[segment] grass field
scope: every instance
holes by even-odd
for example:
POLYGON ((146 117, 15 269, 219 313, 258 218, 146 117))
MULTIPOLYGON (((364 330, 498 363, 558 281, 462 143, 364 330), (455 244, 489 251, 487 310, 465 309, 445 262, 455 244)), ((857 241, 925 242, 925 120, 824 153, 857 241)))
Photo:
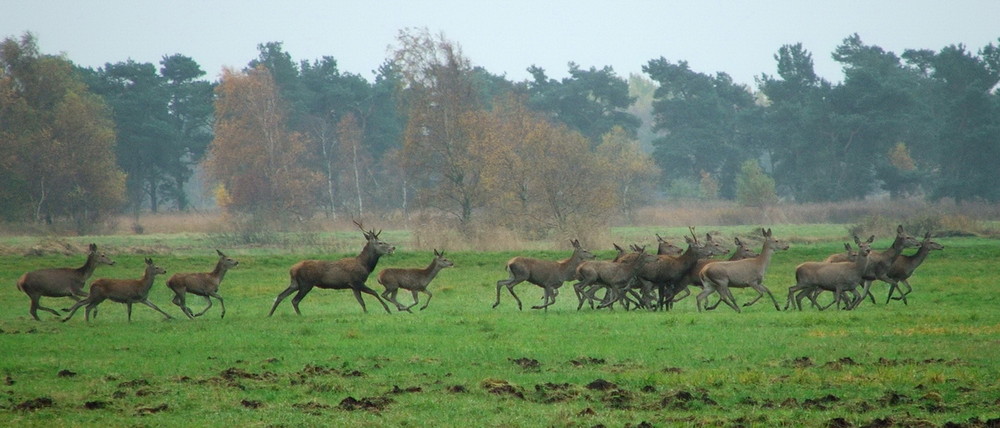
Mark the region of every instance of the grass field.
MULTIPOLYGON (((878 282, 872 287, 879 304, 863 303, 856 311, 776 311, 766 299, 738 314, 725 307, 698 314, 693 298, 682 301, 670 312, 578 310, 568 284, 548 312, 526 309, 541 297, 541 289, 525 282, 515 288, 527 308, 521 312, 505 290, 495 310, 496 281, 507 277, 502 265, 512 256, 525 254, 554 260, 566 257, 567 250, 535 250, 523 252, 447 252, 457 266, 443 271, 430 287, 435 296, 426 311, 387 314, 372 296, 364 296, 369 312, 364 314, 350 292, 316 289, 300 303, 304 316, 296 316, 287 299, 271 318, 265 317, 276 295, 288 285, 288 268, 299 259, 353 257, 364 243, 357 231, 306 238, 310 245, 283 247, 220 247, 242 263, 228 274, 222 286, 228 314, 221 320, 218 303, 205 316, 189 321, 173 304, 163 276, 156 281, 150 299, 177 319, 166 321, 153 310, 137 304, 129 324, 122 304, 104 302, 98 318, 86 324, 82 309, 66 324, 44 312, 40 323, 28 316, 28 298, 13 286, 23 272, 44 267, 80 266, 83 255, 22 256, 25 249, 43 242, 37 238, 0 238, 5 250, 0 263, 0 395, 0 426, 776 426, 983 426, 1000 423, 1000 304, 996 279, 1000 242, 981 238, 939 238, 946 250, 933 253, 913 277, 909 304, 883 303, 889 286, 878 282)), ((79 245, 96 241, 118 264, 100 267, 93 277, 138 278, 144 257, 151 257, 171 273, 211 270, 220 241, 204 234, 180 235, 104 236, 64 239, 79 245)), ((845 228, 839 225, 773 226, 775 236, 792 241, 792 249, 775 255, 765 281, 783 306, 796 264, 840 251, 845 228)), ((407 233, 387 230, 382 238, 397 244, 397 253, 382 259, 378 267, 424 267, 432 252, 407 249, 407 233)), ((680 241, 686 229, 621 228, 610 234, 624 242, 652 242, 654 232, 680 241)), ((750 227, 713 228, 724 238, 753 235, 750 227)), ((42 298, 46 307, 69 307, 71 299, 42 298)), ((611 258, 611 244, 595 249, 600 258, 611 258)), ((890 237, 880 236, 872 248, 886 249, 890 237)), ((200 298, 188 296, 195 312, 204 307, 200 298)), ((735 290, 737 300, 747 301, 753 292, 735 290)), ((372 275, 368 286, 382 291, 372 275)))

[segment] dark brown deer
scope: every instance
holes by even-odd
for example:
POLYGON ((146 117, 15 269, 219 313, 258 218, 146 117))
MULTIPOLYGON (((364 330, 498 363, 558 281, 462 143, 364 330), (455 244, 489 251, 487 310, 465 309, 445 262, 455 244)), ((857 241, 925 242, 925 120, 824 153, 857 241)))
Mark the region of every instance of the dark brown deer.
POLYGON ((219 287, 225 275, 229 269, 237 266, 239 262, 227 256, 220 251, 216 250, 219 258, 212 272, 204 273, 176 273, 168 279, 166 285, 176 294, 172 301, 176 305, 191 319, 204 314, 213 306, 211 298, 218 299, 222 309, 220 318, 224 318, 226 311, 223 298, 218 293, 219 287), (187 293, 202 296, 208 304, 201 312, 195 314, 186 304, 185 297, 187 293))
POLYGON ((773 295, 763 284, 763 279, 771 258, 776 250, 788 250, 789 244, 774 238, 771 229, 763 230, 764 241, 761 252, 758 256, 737 261, 721 261, 709 264, 704 267, 700 274, 704 289, 697 297, 697 305, 700 312, 707 296, 717 291, 724 302, 739 313, 740 310, 729 288, 753 288, 760 294, 753 300, 743 305, 748 306, 753 304, 761 298, 765 293, 771 298, 776 310, 781 310, 773 295))
MULTIPOLYGON (((699 274, 706 265, 719 261, 719 259, 700 259, 696 263, 676 285, 671 291, 672 298, 670 304, 675 303, 687 297, 691 294, 689 286, 703 287, 699 274), (685 294, 678 296, 681 293, 685 294)), ((736 237, 734 241, 736 245, 736 249, 728 260, 735 261, 758 256, 758 254, 753 250, 743 241, 736 237)))
POLYGON ((930 239, 930 232, 927 232, 924 237, 917 252, 913 255, 902 255, 895 259, 888 272, 888 277, 892 279, 903 283, 906 287, 905 291, 895 283, 892 284, 887 302, 891 299, 901 300, 907 305, 906 296, 913 290, 907 280, 912 276, 916 268, 920 266, 932 250, 943 250, 944 246, 930 239), (900 289, 900 297, 893 297, 893 293, 895 289, 900 289))
POLYGON ((590 301, 592 307, 596 291, 600 288, 606 288, 607 292, 598 309, 611 306, 616 302, 624 299, 632 283, 636 282, 638 269, 648 262, 655 260, 655 256, 645 254, 645 248, 639 246, 636 251, 622 256, 616 261, 602 261, 592 260, 581 263, 577 268, 577 277, 580 281, 574 284, 574 289, 579 297, 578 308, 579 311, 585 302, 590 301))
MULTIPOLYGON (((658 256, 656 261, 644 264, 640 269, 638 275, 644 287, 643 294, 649 295, 654 286, 658 293, 657 309, 665 309, 669 300, 673 297, 669 292, 694 266, 698 260, 715 255, 727 253, 728 249, 712 239, 711 235, 706 235, 706 241, 701 243, 690 237, 684 237, 689 247, 679 256, 658 256)), ((692 236, 694 236, 693 228, 691 228, 692 236)))
POLYGON ((571 243, 575 249, 569 258, 557 262, 527 257, 518 256, 509 260, 505 265, 510 277, 497 282, 496 289, 496 300, 492 307, 496 308, 500 302, 500 296, 502 287, 506 286, 518 305, 519 310, 522 310, 522 303, 513 290, 514 286, 524 281, 534 284, 544 289, 543 304, 531 307, 535 309, 545 309, 553 304, 558 293, 558 289, 566 281, 576 279, 576 268, 584 261, 593 259, 594 255, 580 245, 579 241, 574 239, 571 243))
POLYGON ((92 310, 96 318, 97 312, 97 306, 104 301, 109 299, 115 302, 126 304, 128 321, 131 321, 132 303, 142 303, 161 313, 168 319, 173 318, 147 299, 156 275, 167 273, 165 269, 154 264, 151 258, 146 258, 144 273, 140 279, 117 279, 101 278, 96 280, 91 284, 89 297, 78 302, 68 309, 69 314, 61 321, 65 322, 72 318, 76 311, 82 306, 86 305, 86 322, 90 320, 92 310))
MULTIPOLYGON (((920 241, 909 235, 905 231, 902 225, 897 225, 897 235, 889 249, 882 251, 872 251, 869 256, 869 260, 864 277, 864 286, 859 298, 854 300, 850 306, 851 309, 855 308, 865 297, 869 295, 872 282, 877 279, 890 284, 890 290, 898 281, 888 275, 889 270, 897 258, 901 255, 904 248, 910 248, 920 246, 920 241)), ((855 235, 855 242, 860 246, 862 241, 855 235)))
MULTIPOLYGON (((843 294, 848 291, 854 293, 856 299, 858 294, 856 289, 861 281, 868 264, 871 251, 870 246, 867 242, 862 242, 852 261, 834 262, 805 262, 798 265, 795 272, 796 284, 788 289, 788 299, 785 307, 786 311, 794 299, 797 309, 802 310, 801 301, 803 297, 809 297, 814 306, 822 310, 836 303, 839 309, 841 301, 847 306, 854 299, 848 300, 843 294), (816 303, 815 296, 822 290, 834 292, 834 299, 829 306, 821 307, 816 303)), ((849 253, 853 252, 848 245, 845 245, 849 253)))
POLYGON ((298 304, 315 287, 326 289, 350 289, 353 293, 365 313, 368 313, 361 292, 374 296, 387 312, 392 313, 377 292, 367 286, 365 282, 376 266, 381 256, 394 253, 395 247, 379 239, 381 231, 377 233, 372 230, 366 231, 361 223, 353 221, 361 229, 367 242, 358 256, 333 261, 319 260, 303 260, 290 267, 290 285, 277 296, 268 315, 270 317, 281 302, 292 293, 296 293, 291 302, 296 314, 301 315, 298 304))
POLYGON ((35 320, 40 320, 37 314, 38 308, 58 316, 62 316, 59 312, 47 307, 41 306, 39 302, 41 297, 70 297, 76 301, 89 295, 83 291, 86 282, 92 275, 99 264, 114 265, 115 263, 104 252, 98 252, 96 244, 90 243, 88 255, 84 265, 78 268, 53 268, 37 270, 25 273, 17 280, 17 288, 29 296, 31 301, 29 312, 35 320))
POLYGON ((658 243, 657 251, 657 255, 680 256, 684 251, 684 249, 667 241, 658 234, 655 235, 658 243))
POLYGON ((410 309, 418 304, 418 291, 427 294, 427 300, 420 310, 426 309, 433 295, 426 289, 428 285, 442 269, 453 266, 453 262, 445 257, 443 252, 438 252, 435 248, 434 258, 428 267, 422 269, 414 268, 388 268, 381 271, 377 277, 378 282, 385 287, 382 297, 396 305, 398 310, 410 312, 410 309), (397 301, 396 296, 400 288, 411 291, 413 298, 413 303, 405 307, 397 301))

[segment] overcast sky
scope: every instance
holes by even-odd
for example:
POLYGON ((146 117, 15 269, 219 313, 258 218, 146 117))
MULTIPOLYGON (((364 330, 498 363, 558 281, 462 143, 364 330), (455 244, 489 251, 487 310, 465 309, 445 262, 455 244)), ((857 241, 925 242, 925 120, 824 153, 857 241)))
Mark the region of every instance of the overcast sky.
POLYGON ((0 0, 0 37, 19 36, 28 30, 35 34, 43 54, 63 54, 77 64, 94 68, 126 60, 157 63, 164 55, 181 54, 194 58, 214 81, 224 66, 241 68, 257 56, 257 44, 279 41, 295 61, 334 56, 341 70, 369 77, 386 58, 400 28, 425 27, 459 44, 472 63, 516 82, 529 77, 525 69, 533 64, 544 68, 551 78, 565 77, 570 60, 585 68, 609 65, 622 77, 638 72, 651 59, 663 57, 672 62, 686 60, 694 71, 705 73, 726 72, 739 82, 751 85, 760 73, 776 74, 774 55, 783 44, 802 43, 813 55, 818 75, 835 82, 841 79, 840 67, 829 56, 845 37, 858 32, 863 42, 900 54, 905 48, 936 49, 961 42, 974 52, 1000 38, 1000 0, 866 0, 658 1, 520 0, 494 1, 470 0, 448 1, 390 0, 345 1, 173 0, 0 0))

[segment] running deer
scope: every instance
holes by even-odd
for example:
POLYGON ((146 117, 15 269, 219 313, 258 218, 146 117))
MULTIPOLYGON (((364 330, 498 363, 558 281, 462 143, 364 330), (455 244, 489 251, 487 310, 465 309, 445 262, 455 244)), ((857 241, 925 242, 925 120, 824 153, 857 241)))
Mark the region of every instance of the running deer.
POLYGON ((420 310, 426 309, 433 295, 426 289, 428 285, 442 269, 454 266, 453 262, 445 257, 443 252, 438 252, 435 248, 434 258, 428 267, 421 269, 413 268, 409 269, 395 268, 388 268, 381 271, 377 277, 377 281, 385 287, 382 297, 396 305, 398 310, 410 312, 410 309, 418 304, 418 291, 427 294, 427 300, 420 310), (413 304, 405 307, 397 301, 396 296, 400 288, 411 291, 413 298, 413 304))
MULTIPOLYGON (((795 269, 796 284, 788 289, 788 299, 785 307, 786 311, 794 300, 797 309, 802 310, 801 301, 803 297, 809 297, 813 304, 822 310, 835 303, 839 309, 841 301, 847 305, 852 301, 845 298, 844 293, 849 291, 857 297, 858 293, 856 289, 861 281, 868 264, 871 251, 870 245, 866 242, 861 242, 853 261, 833 262, 807 262, 799 264, 795 269), (819 307, 815 298, 819 291, 833 291, 834 299, 829 306, 819 307)), ((849 253, 853 252, 848 245, 845 245, 849 253)))
MULTIPOLYGON (((720 261, 719 259, 700 259, 696 263, 676 285, 671 291, 673 297, 669 303, 672 304, 678 302, 691 294, 689 286, 703 287, 699 274, 704 267, 709 264, 720 261), (676 296, 683 292, 684 295, 676 296)), ((736 237, 734 241, 737 247, 728 260, 735 261, 758 256, 754 250, 750 249, 747 243, 736 237)))
POLYGON ((720 295, 722 301, 739 313, 740 310, 729 288, 745 288, 749 287, 755 289, 760 294, 755 299, 743 305, 746 306, 752 305, 766 293, 771 299, 777 311, 781 309, 773 295, 763 284, 763 279, 772 256, 777 250, 787 250, 790 245, 774 238, 771 229, 763 230, 764 243, 761 251, 758 256, 737 261, 721 261, 706 265, 699 274, 704 288, 697 296, 697 307, 700 312, 707 296, 717 291, 720 295))
POLYGON ((658 243, 657 251, 657 255, 666 255, 675 257, 680 255, 685 251, 682 248, 667 241, 658 234, 655 235, 658 243))
POLYGON ((37 314, 38 309, 47 311, 57 316, 62 316, 59 312, 47 307, 41 306, 39 302, 41 297, 70 297, 76 301, 89 295, 83 289, 87 280, 91 277, 98 265, 112 265, 116 264, 104 252, 98 252, 96 244, 90 243, 88 255, 84 265, 78 268, 53 268, 37 270, 25 273, 17 280, 17 288, 29 296, 31 301, 29 312, 35 320, 40 320, 37 314))
POLYGON ((368 313, 361 292, 374 296, 387 312, 392 313, 376 291, 367 286, 365 282, 376 266, 381 256, 394 253, 395 247, 379 239, 381 231, 377 233, 373 230, 366 231, 361 223, 353 221, 361 229, 367 242, 359 255, 334 261, 318 260, 303 260, 290 267, 290 285, 276 297, 268 316, 272 316, 278 305, 292 293, 296 293, 291 302, 296 314, 300 315, 299 302, 315 287, 338 290, 350 289, 353 293, 365 313, 368 313))
MULTIPOLYGON (((898 281, 887 274, 895 261, 900 256, 904 248, 918 247, 921 242, 906 233, 902 225, 897 225, 897 235, 889 249, 882 251, 872 251, 869 256, 869 262, 863 280, 864 286, 859 298, 855 299, 850 305, 850 309, 854 308, 863 301, 866 296, 869 296, 870 288, 873 281, 877 279, 890 284, 890 291, 898 281)), ((860 246, 861 242, 857 236, 854 236, 855 242, 860 246)))
MULTIPOLYGON (((654 285, 658 293, 657 309, 664 309, 673 296, 669 293, 674 287, 700 259, 725 253, 729 251, 719 243, 714 241, 710 235, 706 233, 706 243, 699 243, 696 238, 685 237, 688 247, 686 251, 679 256, 658 256, 657 260, 643 265, 640 269, 638 276, 644 287, 644 294, 651 294, 654 285)), ((689 228, 694 237, 694 228, 689 228)))
POLYGON ((574 249, 572 254, 569 258, 556 262, 527 257, 518 256, 509 260, 505 266, 510 276, 506 279, 499 280, 496 285, 496 300, 492 307, 496 308, 500 302, 500 296, 502 287, 506 286, 510 293, 517 303, 519 310, 522 310, 522 303, 514 292, 514 286, 522 282, 527 281, 544 289, 543 304, 531 307, 535 309, 545 309, 553 304, 558 293, 558 289, 566 281, 576 279, 576 268, 584 261, 593 259, 594 255, 580 245, 579 241, 574 239, 571 243, 574 249))
POLYGON ((930 239, 930 232, 927 232, 921 242, 917 252, 913 255, 902 255, 895 259, 888 272, 888 276, 892 279, 902 282, 906 287, 905 291, 895 283, 893 283, 886 303, 891 299, 901 300, 907 305, 906 296, 913 290, 907 280, 912 276, 916 268, 920 266, 932 250, 942 250, 945 248, 940 244, 930 239), (899 297, 892 297, 893 293, 897 289, 901 292, 899 297))
POLYGON ((639 268, 650 261, 655 260, 655 256, 645 254, 645 248, 639 246, 636 251, 624 255, 615 261, 600 261, 592 260, 581 263, 576 269, 578 281, 573 287, 579 299, 577 310, 581 309, 585 301, 590 301, 592 307, 596 291, 602 287, 608 289, 598 309, 608 307, 625 297, 636 277, 639 268))
POLYGON ((204 314, 213 306, 211 298, 218 299, 222 309, 220 318, 224 318, 226 311, 223 298, 218 293, 219 287, 225 275, 229 269, 237 266, 239 262, 227 256, 219 250, 216 250, 219 258, 212 272, 204 273, 176 273, 168 279, 166 284, 175 294, 172 302, 181 308, 184 313, 191 319, 204 314), (202 296, 208 304, 201 312, 195 314, 186 304, 185 297, 187 293, 202 296))
POLYGON ((109 299, 115 302, 126 304, 128 321, 131 321, 132 303, 142 303, 161 313, 168 319, 173 318, 147 299, 156 275, 165 274, 167 270, 155 265, 151 258, 146 258, 144 273, 140 279, 117 279, 101 278, 96 280, 91 284, 89 297, 78 302, 68 309, 69 314, 61 321, 65 322, 71 319, 77 310, 82 306, 86 305, 86 321, 89 322, 92 310, 97 316, 97 306, 105 300, 109 299))

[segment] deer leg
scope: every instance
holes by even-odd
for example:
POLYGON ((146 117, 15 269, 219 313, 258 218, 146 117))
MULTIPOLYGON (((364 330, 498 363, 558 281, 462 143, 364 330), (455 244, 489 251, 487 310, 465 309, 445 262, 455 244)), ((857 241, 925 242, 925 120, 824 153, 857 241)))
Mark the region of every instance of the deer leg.
POLYGON ((194 315, 196 316, 196 317, 204 315, 213 305, 211 298, 207 295, 203 296, 203 297, 206 301, 207 305, 202 311, 194 315))
MULTIPOLYGON (((160 313, 166 317, 166 319, 172 319, 174 318, 159 308, 154 304, 150 301, 149 302, 148 298, 138 302, 144 304, 160 313)), ((131 304, 129 304, 129 305, 131 309, 131 304)))
MULTIPOLYGON (((794 300, 794 294, 805 287, 798 283, 788 288, 788 294, 786 302, 786 306, 783 309, 787 311, 792 304, 794 300)), ((802 308, 797 308, 800 310, 802 308)))
POLYGON ((283 300, 294 292, 295 292, 297 288, 297 284, 293 281, 288 287, 277 296, 268 314, 268 317, 272 316, 276 308, 283 300))
MULTIPOLYGON (((67 316, 63 319, 62 318, 62 322, 65 322, 72 318, 72 317, 78 309, 88 303, 90 303, 85 300, 84 301, 78 302, 68 309, 66 310, 69 312, 67 316)), ((38 319, 37 316, 36 319, 38 319)))
POLYGON ((408 312, 413 312, 409 310, 418 304, 418 291, 414 290, 410 290, 412 296, 413 302, 413 303, 408 306, 405 306, 404 309, 408 312))
POLYGON ((860 294, 861 297, 853 301, 851 305, 850 304, 850 309, 854 309, 863 301, 865 297, 870 296, 869 290, 871 286, 872 280, 863 280, 863 288, 860 294))
POLYGON ((551 285, 543 286, 543 303, 540 305, 533 306, 532 309, 542 309, 547 310, 547 307, 551 305, 555 302, 555 295, 559 292, 557 292, 555 287, 551 285))
MULTIPOLYGON (((383 307, 387 313, 392 314, 389 308, 376 291, 367 286, 363 283, 361 283, 359 288, 356 289, 359 291, 374 296, 377 300, 383 307)), ((360 302, 361 298, 360 294, 355 294, 360 302)), ((364 310, 364 304, 362 301, 362 306, 364 310)))
POLYGON ((901 287, 899 288, 900 290, 901 296, 900 296, 895 299, 899 300, 904 299, 906 295, 910 294, 911 291, 912 293, 912 288, 909 283, 907 279, 903 279, 899 281, 901 281, 903 285, 905 285, 907 290, 903 291, 901 287))
MULTIPOLYGON (((226 312, 223 298, 215 292, 212 292, 208 294, 211 295, 209 296, 216 298, 219 302, 221 307, 222 313, 219 319, 224 318, 226 312)), ((211 301, 208 302, 211 303, 211 301)))
POLYGON ((85 312, 85 319, 89 324, 91 311, 93 310, 95 313, 94 317, 96 318, 96 310, 97 304, 100 302, 92 302, 88 304, 87 305, 85 312))
MULTIPOLYGON (((291 303, 296 314, 301 315, 298 305, 301 300, 310 292, 313 287, 312 285, 303 287, 299 287, 297 294, 292 298, 291 303)), ((362 301, 362 306, 364 309, 364 304, 362 301)), ((358 295, 358 299, 360 300, 360 295, 358 295)), ((275 306, 277 305, 278 301, 276 301, 275 306)))
POLYGON ((890 278, 883 279, 883 281, 890 284, 890 289, 888 297, 885 304, 888 304, 892 299, 892 295, 895 290, 899 290, 899 295, 897 300, 902 300, 904 303, 904 305, 908 304, 907 299, 906 301, 906 296, 901 287, 898 287, 898 281, 894 280, 890 278))
POLYGON ((519 305, 519 311, 521 308, 521 303, 513 291, 513 286, 521 282, 523 280, 517 280, 512 273, 508 279, 498 281, 496 291, 496 300, 492 307, 495 308, 499 305, 500 301, 500 296, 502 287, 506 286, 519 305))
MULTIPOLYGON (((741 311, 739 305, 736 303, 735 299, 727 285, 720 284, 718 290, 721 297, 720 301, 724 302, 738 313, 742 312, 741 311)), ((718 305, 718 302, 715 304, 718 305)))
POLYGON ((704 301, 706 300, 708 296, 715 292, 715 284, 711 282, 707 281, 703 281, 703 289, 696 297, 696 305, 699 312, 703 310, 704 301))
POLYGON ((186 301, 185 299, 186 295, 186 291, 175 290, 175 296, 172 300, 172 303, 181 308, 183 313, 189 317, 189 319, 193 319, 194 315, 192 311, 186 305, 186 301))
POLYGON ((131 322, 132 307, 132 303, 130 302, 128 303, 126 303, 127 311, 127 316, 128 322, 131 322))
POLYGON ((40 319, 37 315, 37 308, 51 313, 57 316, 57 317, 61 315, 60 313, 53 309, 46 307, 40 305, 40 296, 37 298, 32 298, 31 303, 30 312, 34 319, 40 321, 40 319))
MULTIPOLYGON (((433 295, 429 290, 423 289, 425 290, 421 290, 426 294, 427 294, 427 299, 425 303, 420 309, 421 311, 427 308, 431 299, 433 295)), ((414 291, 414 299, 416 303, 416 291, 414 291)))

